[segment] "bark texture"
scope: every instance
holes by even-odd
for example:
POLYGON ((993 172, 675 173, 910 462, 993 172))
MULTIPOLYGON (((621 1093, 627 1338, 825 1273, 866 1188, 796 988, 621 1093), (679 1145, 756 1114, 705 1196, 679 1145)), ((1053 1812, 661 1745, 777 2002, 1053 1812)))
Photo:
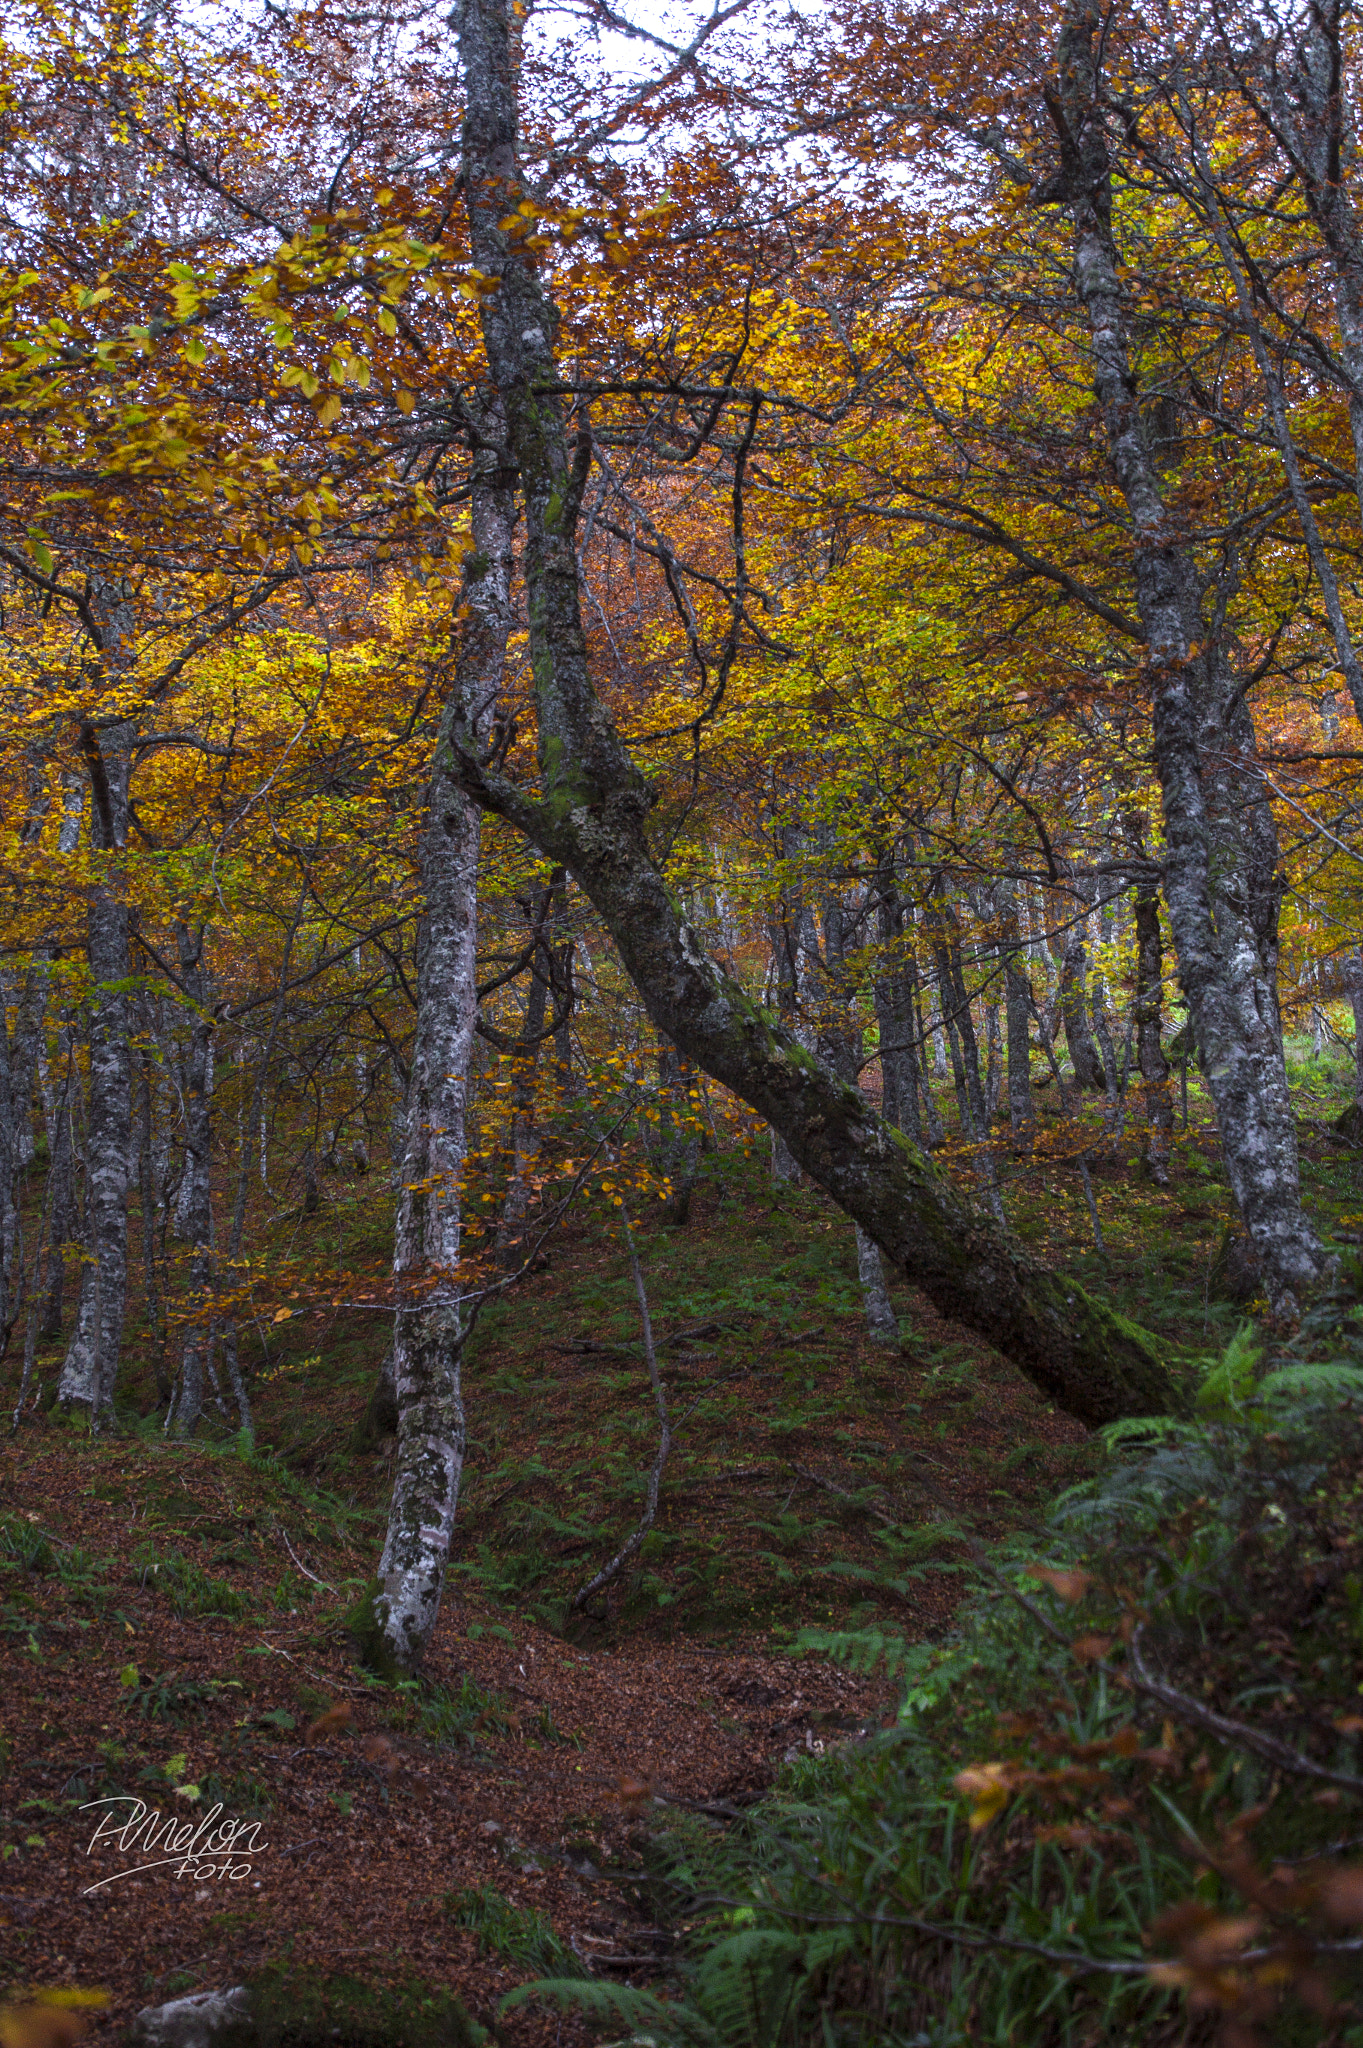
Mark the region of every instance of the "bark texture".
POLYGON ((1087 0, 1071 0, 1058 43, 1059 83, 1049 99, 1060 143, 1061 168, 1032 194, 1037 203, 1063 204, 1071 219, 1075 287, 1089 328, 1093 382, 1113 467, 1131 522, 1136 603, 1147 641, 1156 764, 1161 787, 1166 838, 1165 895, 1180 973, 1233 1189, 1276 1309, 1290 1315, 1327 1270, 1322 1247, 1301 1206, 1296 1133, 1284 1068, 1276 993, 1276 851, 1271 811, 1255 759, 1252 729, 1220 636, 1203 616, 1201 575, 1166 506, 1131 363, 1111 215, 1111 175, 1100 101, 1098 19, 1087 0))
MULTIPOLYGON (((86 1146, 87 1261, 83 1268, 78 1316, 59 1382, 60 1401, 87 1407, 94 1427, 112 1410, 127 1297, 127 1206, 132 1129, 127 982, 131 974, 129 911, 118 882, 117 856, 127 841, 131 728, 124 723, 99 728, 87 723, 80 733, 91 784, 91 845, 97 861, 87 912, 87 951, 91 988, 88 1031, 89 1071, 86 1146)), ((131 627, 127 606, 111 592, 101 608, 106 641, 101 653, 114 672, 126 664, 131 627)))
POLYGON ((476 942, 480 813, 451 774, 450 728, 454 721, 477 740, 500 687, 511 616, 510 593, 513 505, 493 450, 482 459, 473 495, 474 554, 465 561, 466 610, 452 691, 435 757, 420 859, 425 910, 419 935, 417 1021, 406 1107, 404 1161, 395 1236, 394 1269, 401 1305, 395 1319, 392 1367, 398 1438, 394 1486, 372 1610, 387 1660, 406 1673, 418 1669, 438 1618, 461 1479, 466 1437, 461 1372, 464 1325, 460 1302, 461 1178, 466 1162, 466 1095, 477 1017, 476 942))

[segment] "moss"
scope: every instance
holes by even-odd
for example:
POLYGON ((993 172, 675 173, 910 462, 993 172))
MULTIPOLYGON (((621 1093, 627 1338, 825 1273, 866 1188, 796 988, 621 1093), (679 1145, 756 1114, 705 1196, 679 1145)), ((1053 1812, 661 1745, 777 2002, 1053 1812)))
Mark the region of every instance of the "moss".
POLYGON ((247 1980, 251 2019, 241 2030, 242 2041, 254 2048, 479 2048, 490 2039, 485 2029, 472 2020, 460 2000, 444 1987, 410 1976, 393 1983, 376 1983, 356 1976, 300 1969, 279 1962, 247 1980))
POLYGON ((375 1608, 375 1601, 382 1592, 382 1585, 378 1577, 372 1577, 346 1616, 346 1625, 361 1663, 376 1676, 391 1684, 403 1675, 395 1657, 375 1608))

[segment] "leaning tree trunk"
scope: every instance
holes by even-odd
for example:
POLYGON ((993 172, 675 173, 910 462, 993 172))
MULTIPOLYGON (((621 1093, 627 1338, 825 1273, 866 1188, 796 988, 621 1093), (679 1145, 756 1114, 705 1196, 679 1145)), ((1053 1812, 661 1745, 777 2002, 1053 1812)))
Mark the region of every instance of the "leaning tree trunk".
POLYGON ((1091 333, 1091 371, 1114 470, 1132 523, 1136 603, 1148 646, 1155 760, 1161 787, 1166 838, 1165 895, 1179 968, 1234 1193, 1276 1310, 1289 1316, 1327 1270, 1323 1248, 1302 1210, 1296 1132, 1284 1065, 1276 992, 1275 833, 1242 696, 1218 634, 1202 615, 1202 578, 1168 506, 1146 432, 1139 387, 1131 366, 1111 214, 1111 174, 1101 108, 1095 16, 1083 0, 1071 0, 1058 45, 1059 90, 1048 99, 1060 140, 1061 169, 1032 194, 1036 203, 1063 204, 1072 222, 1075 287, 1091 333))
POLYGON ((419 937, 417 1021, 406 1107, 406 1146, 395 1236, 394 1270, 400 1305, 395 1319, 392 1370, 398 1425, 395 1479, 372 1613, 382 1660, 407 1673, 418 1668, 438 1618, 462 1472, 465 1440, 461 1371, 464 1324, 460 1298, 461 1178, 466 1162, 466 1094, 477 1016, 476 938, 480 813, 451 774, 450 726, 455 719, 473 737, 483 729, 499 691, 510 623, 513 504, 493 459, 486 459, 472 495, 476 554, 466 557, 463 625, 454 685, 437 747, 421 853, 424 911, 419 937))
POLYGON ((602 917, 654 1022, 691 1060, 745 1100, 784 1137, 797 1161, 940 1308, 990 1338, 1054 1399, 1091 1423, 1180 1406, 1183 1392, 1148 1336, 1036 1261, 1010 1234, 936 1173, 920 1150, 876 1114, 859 1090, 839 1080, 707 956, 677 906, 646 840, 651 794, 592 686, 582 625, 575 535, 591 459, 591 437, 583 430, 570 453, 553 344, 557 315, 529 261, 500 226, 528 196, 518 173, 511 0, 461 0, 456 16, 466 91, 462 175, 476 264, 499 285, 480 300, 482 333, 524 502, 524 563, 541 769, 541 792, 534 796, 484 755, 470 719, 453 709, 462 780, 477 803, 500 813, 570 871, 602 917))

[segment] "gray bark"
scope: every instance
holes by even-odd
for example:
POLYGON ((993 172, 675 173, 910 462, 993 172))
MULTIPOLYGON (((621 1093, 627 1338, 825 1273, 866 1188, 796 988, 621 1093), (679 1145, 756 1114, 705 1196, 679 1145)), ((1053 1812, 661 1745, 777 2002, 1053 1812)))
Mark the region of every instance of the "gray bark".
POLYGON ((74 1110, 75 1081, 73 1033, 65 1024, 58 1034, 55 1074, 51 1085, 52 1109, 49 1126, 49 1176, 51 1184, 51 1218, 45 1278, 46 1292, 38 1331, 45 1340, 59 1335, 64 1314, 65 1268, 64 1248, 75 1241, 79 1225, 76 1197, 72 1121, 74 1110))
POLYGON ((879 1031, 884 1117, 916 1142, 921 1142, 920 1078, 916 1023, 905 951, 904 917, 891 861, 882 861, 877 874, 877 918, 881 955, 873 987, 879 1031))
POLYGON ((1088 963, 1085 921, 1077 917, 1065 931, 1059 978, 1059 1005, 1076 1086, 1100 1092, 1105 1086, 1104 1070, 1090 1029, 1087 998, 1088 963))
POLYGON ((1028 1141, 1036 1124, 1030 1073, 1030 1021, 1032 994, 1022 946, 1015 885, 1006 881, 1000 889, 1000 943, 1004 961, 1008 1099, 1010 1126, 1014 1144, 1020 1146, 1028 1141))
MULTIPOLYGON (((1144 1127, 1142 1137, 1142 1169, 1159 1185, 1167 1183, 1173 1126, 1173 1107, 1169 1067, 1163 1050, 1162 1035, 1164 961, 1158 892, 1153 873, 1144 873, 1134 886, 1133 899, 1136 946, 1136 967, 1133 1017, 1136 1034, 1137 1062, 1143 1085, 1144 1127)), ((1128 820, 1128 832, 1138 855, 1144 860, 1143 834, 1138 824, 1128 820)))
MULTIPOLYGON (((90 779, 92 850, 99 856, 87 910, 87 956, 92 987, 89 1004, 89 1076, 86 1130, 86 1216, 88 1255, 83 1271, 77 1323, 58 1384, 62 1403, 87 1407, 93 1428, 112 1410, 127 1300, 127 1201, 132 1134, 128 1003, 125 986, 131 971, 128 908, 119 885, 116 860, 127 841, 131 728, 125 724, 99 727, 86 722, 80 733, 90 779)), ((122 595, 111 590, 99 594, 102 641, 99 653, 115 675, 127 665, 132 620, 122 595)))
POLYGON ((466 1158, 466 1099, 476 1023, 476 932, 480 813, 451 774, 450 731, 455 725, 476 744, 488 721, 501 684, 511 612, 510 587, 514 506, 495 452, 480 460, 473 493, 474 554, 465 559, 465 606, 455 680, 436 752, 421 852, 424 911, 419 937, 417 1020, 406 1108, 406 1148, 395 1235, 394 1270, 400 1305, 395 1321, 392 1368, 398 1419, 396 1472, 373 1612, 388 1658, 404 1672, 417 1670, 438 1618, 462 1472, 465 1426, 461 1373, 464 1327, 460 1304, 461 1178, 466 1158))
POLYGON ((859 1280, 862 1292, 863 1309, 869 1335, 875 1343, 898 1348, 900 1339, 898 1319, 889 1296, 881 1250, 875 1241, 858 1225, 855 1232, 859 1280))
POLYGON ((213 1268, 211 1190, 211 1108, 213 1077, 213 1021, 208 1005, 209 993, 203 955, 205 931, 179 921, 176 932, 181 981, 190 1003, 188 1038, 182 1065, 181 1091, 184 1108, 184 1168, 176 1206, 179 1230, 190 1247, 189 1296, 178 1389, 173 1412, 174 1433, 183 1439, 192 1436, 201 1414, 212 1333, 213 1268))
POLYGON ((1270 1301, 1287 1315, 1323 1277, 1327 1264, 1318 1237, 1302 1212, 1296 1134, 1283 1061, 1276 992, 1276 897, 1271 814, 1255 762, 1248 718, 1219 634, 1203 615, 1201 576, 1164 500, 1131 365, 1111 217, 1110 166, 1099 103, 1097 21, 1081 0, 1073 0, 1058 41, 1059 90, 1051 102, 1061 145, 1061 170, 1033 194, 1038 203, 1063 203, 1072 224, 1075 287, 1089 326, 1092 376, 1114 470, 1132 523, 1135 599, 1147 642, 1156 764, 1161 786, 1166 834, 1165 893, 1177 958, 1235 1197, 1262 1266, 1270 1301))

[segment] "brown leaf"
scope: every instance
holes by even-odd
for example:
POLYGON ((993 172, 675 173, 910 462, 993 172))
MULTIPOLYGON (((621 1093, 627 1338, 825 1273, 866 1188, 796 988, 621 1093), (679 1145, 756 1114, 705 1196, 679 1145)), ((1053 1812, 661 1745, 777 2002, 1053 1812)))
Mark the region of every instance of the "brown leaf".
POLYGON ((643 1813, 655 1795, 651 1780, 637 1773, 623 1772, 618 1776, 616 1788, 618 1797, 624 1811, 637 1817, 643 1813))
POLYGON ((349 1725, 354 1719, 354 1708, 349 1702, 340 1702, 331 1706, 309 1725, 304 1736, 305 1743, 310 1744, 333 1732, 349 1725))
POLYGON ((364 1756, 371 1766, 389 1775, 396 1771, 399 1761, 395 1746, 387 1736, 377 1733, 373 1733, 364 1737, 363 1746, 364 1756))
POLYGON ((1091 1634, 1076 1639, 1071 1645, 1071 1651, 1074 1657, 1082 1663, 1095 1663, 1102 1660, 1111 1648, 1114 1639, 1111 1635, 1101 1634, 1091 1634))
POLYGON ((1363 1923, 1363 1866, 1355 1865, 1329 1871, 1319 1883, 1319 1894, 1322 1910, 1336 1924, 1348 1926, 1363 1923))
POLYGON ((1083 1599, 1093 1583, 1092 1575, 1081 1571, 1063 1571, 1029 1564, 1026 1568, 1029 1575, 1046 1585, 1066 1604, 1076 1604, 1083 1599))

